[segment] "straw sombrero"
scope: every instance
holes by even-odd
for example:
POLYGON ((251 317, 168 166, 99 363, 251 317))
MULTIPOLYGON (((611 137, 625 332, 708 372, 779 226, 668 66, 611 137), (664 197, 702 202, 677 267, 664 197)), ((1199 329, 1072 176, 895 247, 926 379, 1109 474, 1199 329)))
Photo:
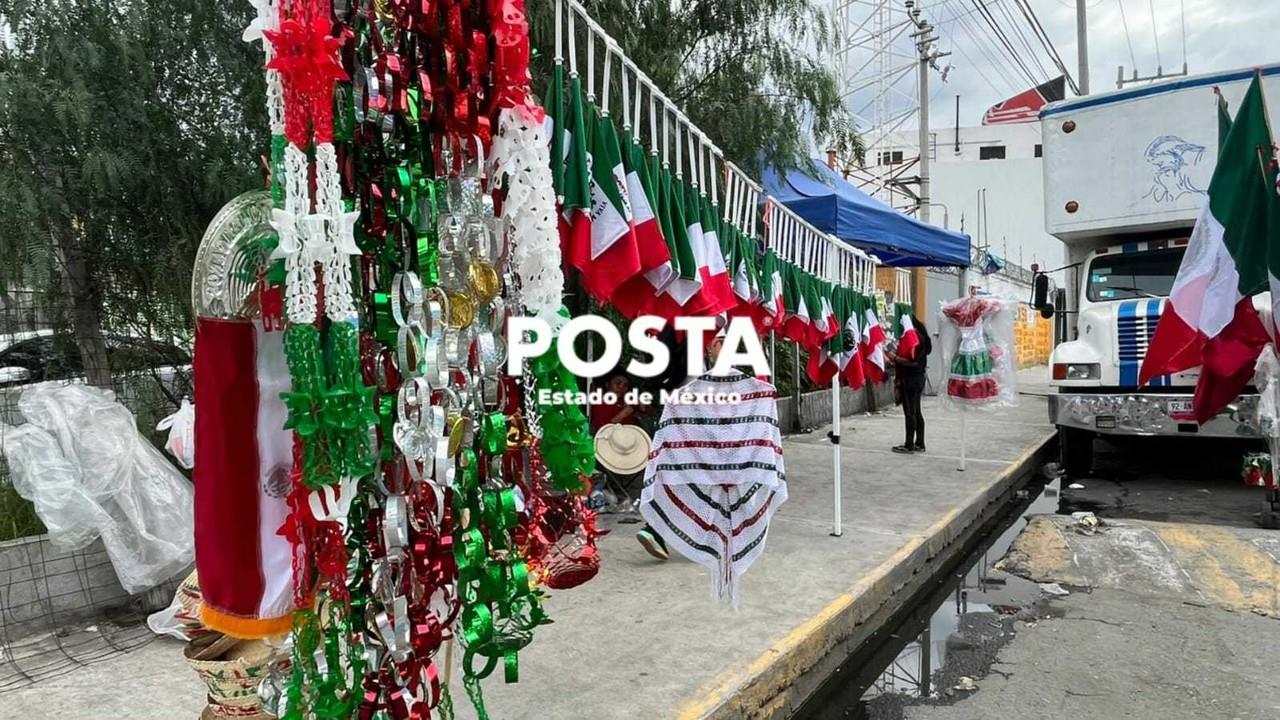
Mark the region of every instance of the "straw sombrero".
POLYGON ((595 451, 598 462, 611 472, 622 475, 629 475, 642 471, 647 463, 651 445, 651 439, 643 429, 635 425, 607 424, 600 428, 595 437, 595 451))

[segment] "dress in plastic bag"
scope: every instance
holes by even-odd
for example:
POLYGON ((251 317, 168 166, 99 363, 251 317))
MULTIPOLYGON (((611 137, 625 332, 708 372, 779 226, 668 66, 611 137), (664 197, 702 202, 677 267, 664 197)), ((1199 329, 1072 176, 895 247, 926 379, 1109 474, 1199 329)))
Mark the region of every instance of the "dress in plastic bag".
POLYGON ((195 436, 194 432, 195 416, 195 410, 189 399, 184 397, 178 410, 160 421, 156 427, 157 431, 168 431, 168 435, 165 448, 181 467, 189 470, 194 467, 195 453, 195 436))
POLYGON ((964 408, 1011 407, 1017 405, 1016 374, 1014 344, 1014 302, 999 298, 974 296, 941 304, 940 323, 944 366, 947 370, 942 398, 944 406, 964 408))
POLYGON ((80 384, 56 385, 42 384, 24 390, 18 405, 29 424, 5 431, 4 450, 12 466, 15 488, 32 503, 54 542, 66 547, 81 548, 100 534, 123 589, 135 595, 175 576, 194 560, 192 486, 147 439, 137 432, 134 416, 107 391, 80 384))

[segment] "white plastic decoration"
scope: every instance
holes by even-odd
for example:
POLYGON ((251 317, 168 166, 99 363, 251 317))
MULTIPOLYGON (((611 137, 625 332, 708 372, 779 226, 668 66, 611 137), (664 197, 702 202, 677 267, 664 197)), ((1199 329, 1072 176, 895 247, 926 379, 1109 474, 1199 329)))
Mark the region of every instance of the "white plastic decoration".
POLYGON ((556 199, 552 181, 549 140, 544 123, 536 122, 526 109, 508 108, 501 111, 491 153, 492 177, 499 179, 506 191, 501 216, 511 251, 511 268, 520 281, 520 301, 526 312, 543 319, 554 329, 564 321, 558 312, 563 302, 564 283, 556 209, 556 199))

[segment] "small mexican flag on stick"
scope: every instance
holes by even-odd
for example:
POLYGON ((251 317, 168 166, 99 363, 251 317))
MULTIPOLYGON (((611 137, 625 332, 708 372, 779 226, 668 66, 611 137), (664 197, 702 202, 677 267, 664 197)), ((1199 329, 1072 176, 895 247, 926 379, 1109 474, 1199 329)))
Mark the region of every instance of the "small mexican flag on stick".
POLYGON ((914 360, 915 352, 920 342, 918 332, 914 325, 910 311, 904 311, 899 315, 900 335, 897 354, 909 360, 914 360))
POLYGON ((1208 199, 1200 212, 1164 311, 1139 374, 1140 385, 1157 376, 1202 366, 1193 403, 1195 418, 1202 423, 1213 417, 1247 385, 1253 375, 1255 360, 1269 339, 1250 296, 1280 284, 1280 250, 1268 252, 1280 239, 1280 198, 1276 193, 1274 155, 1260 77, 1256 74, 1219 149, 1218 162, 1208 189, 1208 199))
POLYGON ((884 332, 874 311, 871 307, 867 307, 865 311, 860 347, 864 362, 864 373, 874 383, 882 382, 886 375, 886 364, 883 346, 886 340, 884 332))

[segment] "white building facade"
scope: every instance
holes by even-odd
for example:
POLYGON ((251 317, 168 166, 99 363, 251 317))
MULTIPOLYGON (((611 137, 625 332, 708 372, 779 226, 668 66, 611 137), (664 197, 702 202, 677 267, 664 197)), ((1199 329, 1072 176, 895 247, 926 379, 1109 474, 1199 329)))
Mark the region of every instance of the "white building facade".
MULTIPOLYGON (((1028 268, 1035 262, 1047 270, 1065 265, 1065 251, 1062 242, 1045 232, 1041 131, 1040 122, 939 129, 931 133, 929 143, 931 222, 967 233, 972 239, 976 259, 984 248, 1012 265, 1028 268)), ((895 132, 880 146, 867 149, 867 167, 854 172, 849 179, 864 190, 899 208, 910 207, 920 187, 911 181, 919 177, 917 132, 911 130, 895 132), (895 178, 887 191, 873 192, 877 181, 895 178)), ((971 283, 982 284, 975 276, 971 283)))

